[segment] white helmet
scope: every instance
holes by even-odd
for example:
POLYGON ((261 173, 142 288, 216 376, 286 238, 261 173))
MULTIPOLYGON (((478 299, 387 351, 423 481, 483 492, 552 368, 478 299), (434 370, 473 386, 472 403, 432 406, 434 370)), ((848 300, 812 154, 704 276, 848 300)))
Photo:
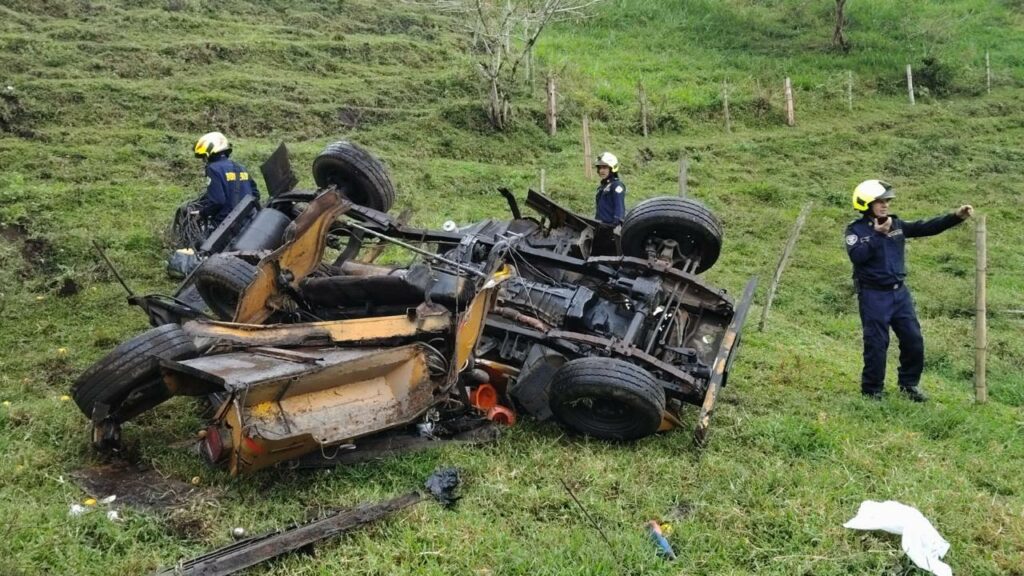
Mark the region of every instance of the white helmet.
POLYGON ((609 152, 602 152, 597 158, 594 164, 596 167, 605 166, 609 167, 612 173, 617 173, 619 168, 619 162, 616 156, 609 152))
POLYGON ((209 159, 214 154, 231 151, 231 147, 226 137, 220 132, 215 131, 206 134, 199 138, 194 147, 194 152, 196 157, 209 159))
POLYGON ((890 184, 880 180, 874 179, 861 182, 854 190, 852 198, 852 204, 855 209, 861 212, 866 212, 873 201, 881 199, 893 199, 895 195, 890 184))

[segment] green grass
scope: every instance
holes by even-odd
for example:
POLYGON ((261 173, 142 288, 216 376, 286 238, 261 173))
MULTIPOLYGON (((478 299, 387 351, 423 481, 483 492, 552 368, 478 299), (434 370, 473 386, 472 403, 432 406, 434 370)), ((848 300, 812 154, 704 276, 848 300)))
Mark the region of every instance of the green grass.
POLYGON ((142 574, 228 542, 232 526, 258 533, 330 509, 414 490, 436 465, 463 468, 466 496, 454 512, 428 504, 319 547, 316 556, 293 555, 252 572, 271 574, 913 574, 894 536, 842 529, 863 499, 896 499, 919 508, 953 545, 947 559, 957 574, 1024 574, 1024 443, 1024 316, 1020 315, 1024 276, 1019 193, 1024 187, 1023 5, 1019 2, 857 0, 848 7, 853 51, 846 56, 829 51, 829 2, 726 0, 609 0, 591 19, 555 25, 536 50, 540 68, 558 70, 562 128, 554 139, 544 135, 541 84, 518 95, 515 127, 503 135, 486 129, 474 73, 462 51, 458 23, 404 2, 158 1, 128 3, 57 0, 41 3, 16 0, 0 3, 0 310, 0 399, 12 403, 0 408, 0 574, 142 574), (757 307, 717 415, 709 448, 698 458, 685 430, 624 446, 565 436, 556 427, 525 422, 488 448, 453 448, 322 472, 269 471, 233 479, 172 445, 202 426, 190 401, 174 400, 126 427, 143 462, 178 480, 199 476, 214 499, 164 514, 123 510, 124 523, 112 524, 99 514, 68 518, 68 506, 85 498, 68 473, 99 461, 85 440, 86 421, 72 404, 60 399, 83 368, 147 324, 90 249, 99 239, 136 291, 172 290, 162 271, 162 233, 176 205, 198 191, 203 174, 188 152, 198 134, 221 128, 234 140, 237 159, 254 169, 280 140, 288 141, 301 178, 324 143, 345 136, 373 149, 389 164, 399 190, 399 207, 415 207, 415 223, 433 226, 505 214, 499 184, 524 192, 545 168, 549 194, 584 212, 591 210, 593 185, 582 178, 578 118, 591 114, 594 147, 620 156, 630 203, 674 191, 679 156, 690 157, 691 192, 723 217, 727 247, 708 279, 736 294, 750 274, 767 282, 794 219, 806 201, 815 203, 763 333, 756 333, 757 307), (842 239, 852 186, 872 176, 888 178, 899 190, 894 210, 905 218, 928 217, 969 201, 989 217, 990 404, 972 404, 974 244, 971 224, 909 245, 910 278, 927 343, 925 386, 935 401, 920 407, 892 397, 879 404, 859 399, 860 332, 842 239), (933 55, 954 70, 951 98, 920 97, 910 108, 902 87, 903 66, 933 55), (651 517, 669 520, 680 561, 670 565, 656 558, 641 525, 651 517), (634 91, 641 79, 651 100, 653 135, 641 139, 634 91), (565 494, 558 480, 566 480, 614 543, 609 550, 565 494), (782 77, 795 82, 798 127, 783 126, 782 77), (722 130, 721 81, 731 85, 733 133, 722 130), (995 84, 991 96, 984 91, 984 50, 991 50, 995 84), (854 111, 845 109, 846 71, 855 73, 854 111), (83 287, 71 298, 56 293, 65 278, 83 287))

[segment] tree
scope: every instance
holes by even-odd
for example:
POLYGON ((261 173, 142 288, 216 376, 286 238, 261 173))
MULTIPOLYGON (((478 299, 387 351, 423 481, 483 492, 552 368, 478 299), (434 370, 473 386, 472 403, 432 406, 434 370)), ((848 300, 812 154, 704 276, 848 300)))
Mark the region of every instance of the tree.
POLYGON ((484 84, 488 119, 495 129, 502 130, 508 127, 512 114, 512 98, 517 86, 518 75, 521 67, 529 64, 533 46, 548 24, 555 21, 584 17, 587 8, 602 0, 431 0, 422 3, 428 4, 439 11, 456 15, 470 38, 476 67, 484 84))
POLYGON ((845 16, 844 11, 847 0, 835 0, 835 26, 832 41, 833 47, 841 49, 844 52, 848 52, 851 46, 844 33, 845 21, 845 16))

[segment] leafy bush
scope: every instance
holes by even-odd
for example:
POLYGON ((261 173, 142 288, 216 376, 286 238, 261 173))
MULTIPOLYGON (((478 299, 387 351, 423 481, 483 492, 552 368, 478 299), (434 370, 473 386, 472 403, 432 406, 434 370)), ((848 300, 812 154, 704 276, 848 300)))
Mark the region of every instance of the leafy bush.
POLYGON ((915 84, 922 88, 926 88, 933 96, 942 97, 948 96, 953 90, 955 71, 948 65, 942 62, 936 56, 928 56, 922 59, 922 66, 915 72, 914 77, 915 84))

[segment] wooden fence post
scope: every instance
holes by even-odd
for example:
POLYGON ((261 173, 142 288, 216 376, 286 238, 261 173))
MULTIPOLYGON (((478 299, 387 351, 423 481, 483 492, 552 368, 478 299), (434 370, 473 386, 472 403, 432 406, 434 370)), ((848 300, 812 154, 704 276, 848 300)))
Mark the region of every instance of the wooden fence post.
POLYGON ((911 105, 916 105, 913 85, 912 72, 912 68, 910 64, 906 64, 906 69, 907 87, 908 91, 909 101, 911 105))
POLYGON ((795 246, 801 230, 811 210, 813 203, 809 202, 801 211, 795 223, 790 236, 779 259, 768 293, 759 324, 758 331, 763 331, 769 311, 773 301, 776 290, 781 278, 782 273, 795 246))
POLYGON ((852 112, 853 108, 853 103, 852 90, 853 80, 852 71, 848 71, 847 88, 847 93, 848 111, 852 112))
POLYGON ((976 227, 976 249, 977 253, 976 274, 976 323, 975 332, 976 344, 975 385, 976 403, 987 403, 986 363, 987 347, 987 314, 986 291, 987 258, 986 249, 986 215, 979 215, 976 227))
POLYGON ((547 96, 547 120, 549 136, 555 136, 557 131, 557 100, 555 79, 553 75, 548 74, 546 90, 547 96))
POLYGON ((593 178, 592 155, 591 146, 589 124, 589 118, 587 114, 583 114, 582 123, 583 151, 584 153, 584 168, 585 176, 588 180, 593 178))
POLYGON ((680 160, 678 179, 679 187, 679 196, 684 197, 688 196, 688 160, 684 153, 680 160))
MULTIPOLYGON (((527 49, 527 54, 525 60, 526 75, 528 84, 532 92, 535 86, 534 79, 534 68, 533 47, 531 44, 527 49)), ((524 38, 530 38, 530 27, 528 22, 524 22, 523 33, 524 38)))
POLYGON ((790 78, 786 76, 784 86, 786 104, 787 122, 787 126, 795 126, 795 113, 793 97, 792 86, 790 78))
POLYGON ((725 123, 725 128, 727 132, 731 132, 731 120, 729 104, 729 94, 728 83, 724 79, 723 84, 723 107, 725 123))
POLYGON ((638 82, 638 97, 640 108, 641 118, 642 134, 644 138, 647 138, 649 134, 648 125, 648 111, 645 90, 642 82, 638 82))
POLYGON ((990 54, 987 49, 985 54, 986 74, 986 79, 987 93, 990 94, 991 92, 991 73, 990 58, 990 54))

